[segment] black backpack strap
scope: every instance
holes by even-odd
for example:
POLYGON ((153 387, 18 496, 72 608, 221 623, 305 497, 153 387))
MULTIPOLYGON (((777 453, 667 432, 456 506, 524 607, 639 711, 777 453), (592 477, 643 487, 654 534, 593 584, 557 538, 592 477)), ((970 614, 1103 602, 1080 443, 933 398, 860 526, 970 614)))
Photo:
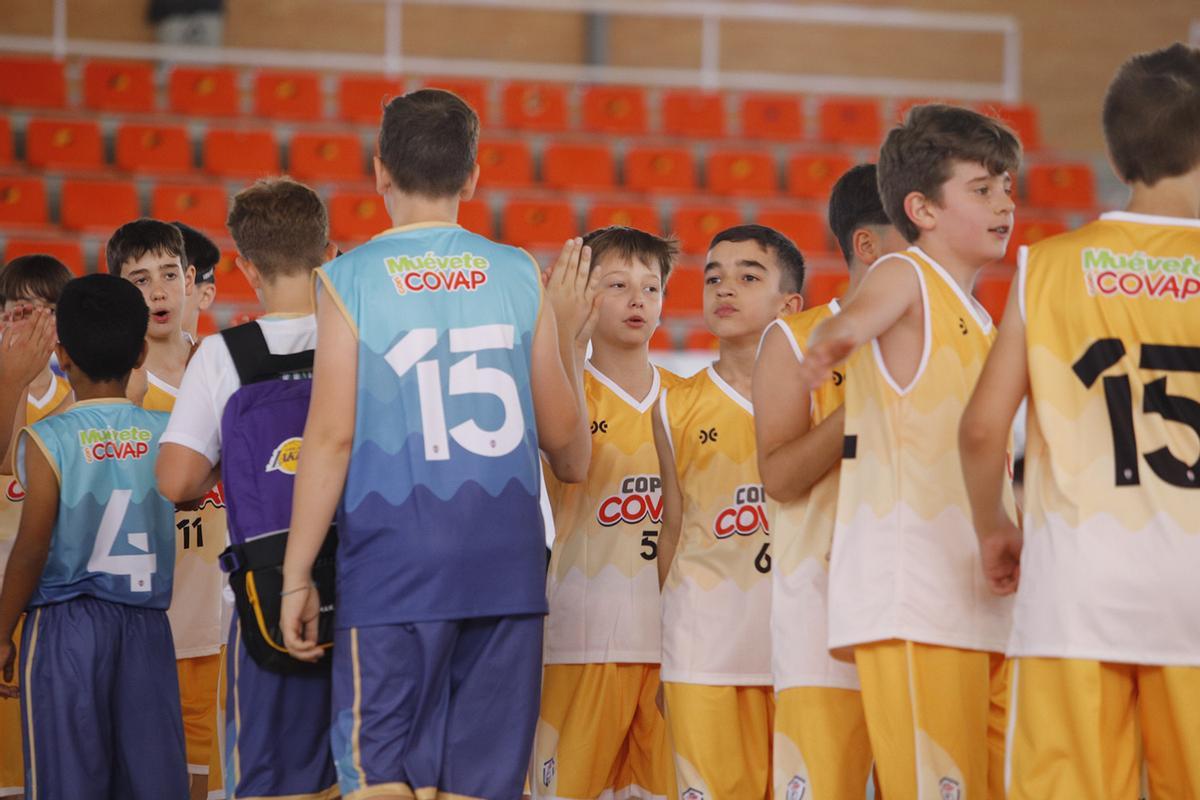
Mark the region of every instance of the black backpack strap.
POLYGON ((260 324, 253 321, 221 331, 242 385, 246 385, 287 375, 311 373, 314 359, 314 351, 309 350, 288 354, 271 354, 260 324))

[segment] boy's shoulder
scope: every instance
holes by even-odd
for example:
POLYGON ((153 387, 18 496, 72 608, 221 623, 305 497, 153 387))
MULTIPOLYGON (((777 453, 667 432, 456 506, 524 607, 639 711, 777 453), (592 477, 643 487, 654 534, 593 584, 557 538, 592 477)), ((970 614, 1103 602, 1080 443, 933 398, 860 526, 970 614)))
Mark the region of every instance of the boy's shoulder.
POLYGON ((685 380, 683 377, 657 364, 653 364, 654 369, 658 372, 660 384, 660 389, 669 389, 677 386, 685 380))

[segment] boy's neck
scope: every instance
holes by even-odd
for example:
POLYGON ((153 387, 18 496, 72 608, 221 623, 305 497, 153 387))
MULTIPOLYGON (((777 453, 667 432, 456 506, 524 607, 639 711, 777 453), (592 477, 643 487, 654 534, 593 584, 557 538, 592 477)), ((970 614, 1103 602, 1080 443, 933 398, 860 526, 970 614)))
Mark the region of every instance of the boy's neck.
POLYGON ((28 387, 28 395, 32 398, 40 400, 50 389, 54 380, 54 374, 48 363, 46 367, 43 371, 28 387))
POLYGON ((654 373, 649 358, 649 349, 648 342, 638 347, 630 348, 613 346, 598 342, 593 338, 591 356, 589 360, 593 367, 618 386, 630 396, 639 401, 645 398, 653 385, 654 373))
POLYGON ((1131 183, 1131 196, 1126 208, 1128 212, 1148 215, 1192 219, 1200 218, 1200 179, 1194 172, 1179 176, 1161 179, 1152 187, 1140 182, 1131 183))
POLYGON ((312 286, 312 272, 305 270, 301 272, 285 274, 270 282, 264 281, 261 288, 263 305, 267 314, 286 314, 309 315, 314 313, 312 286))
POLYGON ((165 379, 181 378, 191 351, 191 344, 182 330, 165 339, 149 338, 146 357, 143 367, 147 371, 165 379))
POLYGON ((923 236, 911 245, 918 247, 946 271, 949 276, 958 284, 963 291, 969 294, 974 286, 976 278, 981 269, 990 262, 972 263, 967 261, 941 242, 930 236, 923 236))
POLYGON ((76 376, 72 376, 71 386, 74 393, 76 402, 84 401, 109 399, 114 400, 126 400, 126 389, 128 382, 128 375, 125 379, 110 381, 94 381, 76 376))
POLYGON ((394 190, 389 193, 388 202, 390 217, 393 227, 401 227, 423 223, 439 223, 456 224, 458 216, 459 198, 456 194, 450 197, 434 198, 405 194, 394 190))
POLYGON ((719 339, 719 359, 712 365, 718 375, 735 390, 745 398, 752 400, 752 379, 759 341, 758 337, 745 339, 719 339))

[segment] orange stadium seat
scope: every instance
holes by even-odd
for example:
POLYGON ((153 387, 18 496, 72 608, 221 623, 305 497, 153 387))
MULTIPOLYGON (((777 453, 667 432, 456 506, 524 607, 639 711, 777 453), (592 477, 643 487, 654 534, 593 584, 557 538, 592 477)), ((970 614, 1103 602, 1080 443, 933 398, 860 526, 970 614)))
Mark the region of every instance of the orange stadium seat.
POLYGON ((526 187, 533 183, 533 158, 528 145, 522 141, 500 141, 492 140, 481 142, 478 147, 477 159, 480 169, 480 187, 526 187))
POLYGON ((81 245, 76 241, 48 240, 18 237, 9 237, 6 242, 2 260, 6 263, 20 256, 34 254, 47 254, 55 257, 68 267, 76 275, 81 277, 84 273, 84 261, 81 245))
POLYGON ((849 274, 847 270, 827 269, 811 269, 806 272, 804 294, 806 308, 811 308, 828 303, 835 298, 843 298, 849 286, 849 274))
POLYGON ((13 140, 12 133, 8 117, 0 115, 0 166, 5 166, 11 163, 13 159, 13 140))
POLYGON ((364 241, 388 229, 392 225, 382 197, 374 192, 346 191, 334 193, 328 200, 331 237, 346 249, 344 245, 354 242, 364 241))
POLYGON ((75 230, 99 230, 110 232, 126 222, 142 217, 136 186, 130 181, 106 180, 70 180, 63 181, 60 203, 60 221, 64 228, 75 230))
POLYGON ((241 103, 237 71, 231 68, 215 67, 191 67, 177 66, 171 71, 168 82, 169 107, 173 112, 193 116, 234 116, 240 113, 241 103))
POLYGON ((773 157, 768 153, 759 151, 716 151, 709 155, 706 166, 708 188, 715 193, 726 195, 744 195, 767 196, 774 195, 778 188, 777 166, 773 157))
POLYGON ((687 148, 630 148, 625 159, 625 185, 629 190, 645 192, 649 191, 688 192, 693 190, 696 185, 695 167, 691 153, 687 148))
POLYGON ((792 196, 826 202, 834 184, 855 163, 847 156, 806 153, 800 153, 789 158, 787 166, 787 191, 792 196))
POLYGON ((133 112, 153 112, 156 106, 156 90, 153 64, 143 62, 126 62, 92 61, 84 66, 84 101, 87 108, 104 111, 133 112))
POLYGON ((999 119, 1006 123, 1016 134, 1021 141, 1024 150, 1031 151, 1039 149, 1041 145, 1039 126, 1036 109, 1032 105, 1021 104, 985 103, 976 107, 980 112, 999 119))
POLYGON ((47 206, 45 186, 40 178, 28 177, 0 176, 0 225, 41 225, 49 222, 47 206))
POLYGON ((457 95, 475 110, 482 123, 486 124, 490 119, 487 97, 487 85, 482 81, 453 78, 433 78, 424 80, 423 86, 427 88, 438 88, 449 91, 457 95))
POLYGON ((690 329, 684 339, 684 349, 694 351, 716 351, 719 346, 719 341, 707 328, 697 325, 690 329))
POLYGON ((706 252, 712 238, 718 231, 742 223, 742 214, 736 207, 708 205, 702 206, 684 206, 676 209, 671 216, 671 232, 679 239, 682 252, 694 254, 706 252))
POLYGON ((615 184, 615 165, 611 150, 605 145, 550 143, 545 148, 542 160, 542 178, 545 185, 553 188, 565 190, 600 190, 612 188, 615 184))
POLYGON ((1016 218, 1012 235, 1010 239, 1005 261, 1011 264, 1015 264, 1017 259, 1017 252, 1020 246, 1031 245, 1048 237, 1062 233, 1068 229, 1066 224, 1059 220, 1049 219, 1025 218, 1018 212, 1016 218))
POLYGON ((503 122, 506 127, 523 130, 554 132, 566 130, 568 125, 567 87, 559 84, 513 82, 504 87, 502 96, 503 122))
POLYGON ((998 323, 1003 315, 1007 301, 1011 283, 1014 273, 1010 268, 1000 267, 986 268, 978 277, 973 292, 975 296, 988 312, 994 322, 998 323))
POLYGON ((672 272, 665 291, 663 305, 664 315, 673 316, 699 314, 703 311, 703 271, 693 266, 680 266, 672 272))
POLYGON ((219 184, 158 183, 151 192, 150 217, 172 221, 178 220, 210 233, 224 235, 226 217, 228 210, 228 197, 225 187, 219 184))
POLYGON ((743 136, 752 139, 794 140, 802 138, 803 133, 803 119, 800 106, 800 98, 795 95, 762 95, 753 94, 742 97, 739 112, 743 136))
POLYGON ((503 212, 502 231, 502 241, 512 245, 531 248, 560 248, 565 241, 579 233, 573 209, 566 201, 530 201, 519 200, 507 202, 503 212))
POLYGON ((489 238, 494 238, 494 221, 492 211, 489 205, 484 200, 471 200, 459 204, 458 223, 467 230, 489 238))
POLYGON ((644 134, 647 130, 647 117, 646 98, 643 90, 635 87, 592 86, 584 89, 583 100, 583 129, 594 132, 630 135, 644 134))
POLYGON ((274 135, 269 129, 209 129, 203 138, 203 166, 209 173, 222 176, 257 178, 279 172, 279 151, 274 135))
POLYGON ((193 149, 188 130, 183 125, 124 123, 117 129, 115 141, 115 162, 117 167, 128 172, 172 173, 189 172, 193 167, 193 149))
POLYGON ((1069 208, 1086 209, 1095 206, 1096 200, 1095 195, 1094 176, 1089 166, 1085 164, 1060 163, 1062 164, 1042 164, 1029 167, 1026 177, 1026 195, 1029 205, 1038 208, 1069 208))
POLYGON ((588 212, 586 227, 589 231, 616 225, 635 228, 657 234, 663 230, 658 212, 653 205, 640 203, 599 203, 591 206, 588 212))
POLYGON ((814 212, 783 210, 760 211, 756 220, 761 224, 778 230, 791 239, 806 257, 819 254, 824 255, 830 252, 830 235, 827 231, 825 219, 822 215, 814 212))
POLYGON ((875 99, 848 99, 831 98, 823 101, 819 108, 819 138, 824 142, 878 146, 881 141, 882 133, 879 104, 875 99))
POLYGON ((655 330, 651 337, 649 344, 649 349, 657 351, 670 351, 675 349, 674 338, 669 328, 665 325, 660 324, 655 330))
POLYGON ((33 57, 0 57, 0 105, 43 108, 60 108, 66 105, 67 90, 63 62, 33 57))
MULTIPOLYGON (((241 271, 236 265, 236 251, 223 251, 214 271, 219 300, 224 302, 258 303, 258 296, 250 285, 241 271)), ((230 325, 237 323, 232 319, 230 325)))
POLYGON ((26 160, 30 167, 57 169, 96 169, 103 166, 103 144, 99 125, 93 120, 35 119, 29 121, 26 130, 26 160))
POLYGON ((324 115, 324 99, 320 79, 317 74, 304 72, 284 72, 264 71, 255 75, 254 102, 255 113, 261 116, 278 119, 301 120, 320 120, 324 115))
POLYGON ((197 335, 201 338, 217 333, 219 328, 214 316, 207 310, 199 312, 197 326, 197 335))
POLYGON ((663 132, 669 135, 685 138, 703 138, 710 139, 723 138, 726 134, 726 116, 724 98, 720 93, 681 89, 664 91, 661 102, 663 132))
POLYGON ((402 80, 366 75, 351 75, 342 75, 338 87, 338 114, 340 119, 351 122, 376 125, 380 122, 384 105, 389 99, 404 94, 404 85, 402 80))
POLYGON ((353 134, 298 133, 292 137, 289 147, 289 171, 294 177, 304 180, 363 180, 367 175, 361 140, 353 134))

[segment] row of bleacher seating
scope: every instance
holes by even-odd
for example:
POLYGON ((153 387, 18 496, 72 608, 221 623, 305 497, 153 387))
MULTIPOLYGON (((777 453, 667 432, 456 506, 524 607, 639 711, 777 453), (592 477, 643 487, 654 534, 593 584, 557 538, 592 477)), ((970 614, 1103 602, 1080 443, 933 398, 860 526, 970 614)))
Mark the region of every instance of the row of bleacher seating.
MULTIPOLYGON (((81 108, 97 111, 149 113, 167 111, 190 116, 235 117, 245 115, 266 119, 312 121, 331 120, 375 126, 385 99, 419 86, 436 86, 454 91, 474 106, 486 126, 514 130, 558 133, 575 130, 618 135, 641 135, 653 132, 686 139, 720 139, 730 135, 756 140, 798 141, 807 138, 833 144, 878 145, 887 120, 899 118, 918 98, 886 104, 872 98, 817 98, 809 105, 800 95, 718 92, 683 89, 572 85, 538 82, 507 82, 436 78, 406 79, 357 73, 333 74, 310 71, 276 71, 213 66, 160 66, 147 62, 88 61, 82 64, 81 89, 72 93, 66 63, 42 58, 0 57, 0 105, 33 108, 81 108)), ((977 107, 1005 119, 1021 137, 1028 151, 1040 147, 1035 110, 1025 104, 985 103, 977 107)))
MULTIPOLYGON (((196 143, 186 125, 126 122, 118 125, 113 136, 111 164, 102 127, 94 118, 13 118, 0 116, 0 166, 18 162, 37 170, 99 170, 111 167, 124 172, 175 175, 197 172, 197 143, 200 172, 216 177, 255 177, 285 170, 302 181, 363 182, 370 176, 370 145, 354 133, 294 132, 283 149, 275 131, 268 127, 208 128, 196 143), (23 159, 18 159, 17 137, 23 144, 23 159)), ((629 147, 620 160, 610 145, 552 141, 535 150, 527 140, 492 140, 482 141, 478 155, 483 186, 525 189, 535 185, 554 190, 595 191, 623 190, 636 193, 693 193, 701 189, 715 195, 766 198, 782 195, 806 199, 824 200, 837 177, 854 162, 849 156, 837 153, 794 151, 781 163, 771 149, 713 148, 701 159, 691 147, 629 147)), ((1091 167, 1080 162, 1032 163, 1023 172, 1023 198, 1037 208, 1089 208, 1095 205, 1095 188, 1091 167)))

